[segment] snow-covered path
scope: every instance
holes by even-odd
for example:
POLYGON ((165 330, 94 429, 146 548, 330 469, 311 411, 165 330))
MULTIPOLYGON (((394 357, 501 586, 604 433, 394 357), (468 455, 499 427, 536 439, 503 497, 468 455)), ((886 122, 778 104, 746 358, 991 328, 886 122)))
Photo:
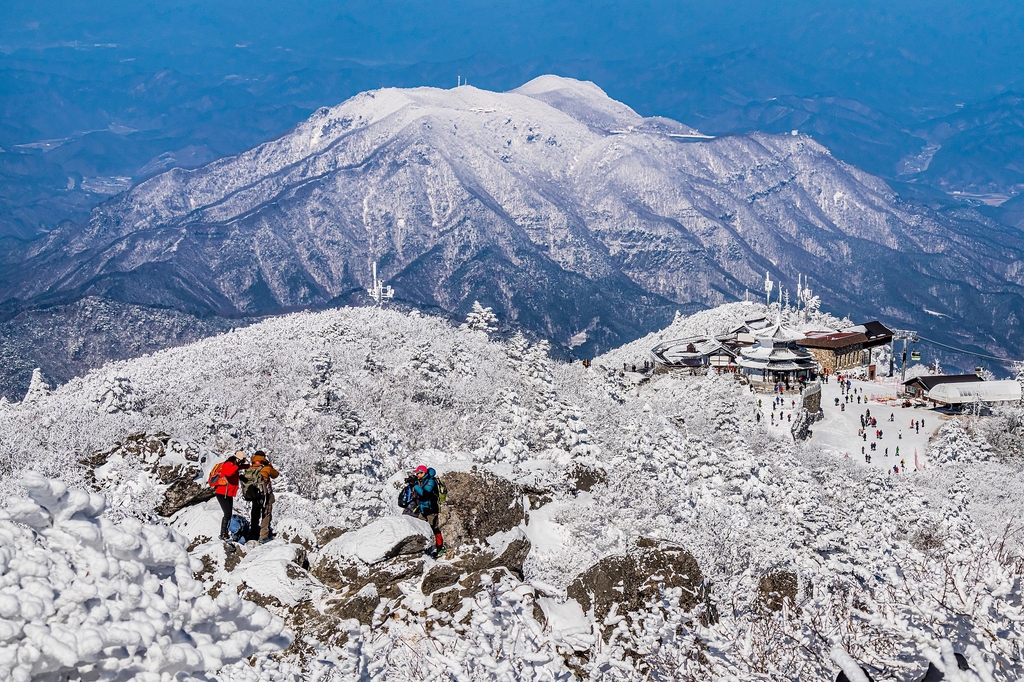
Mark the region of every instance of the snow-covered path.
POLYGON ((812 441, 842 457, 848 457, 862 464, 866 464, 860 448, 873 456, 870 466, 890 470, 903 459, 909 472, 915 470, 915 450, 919 466, 926 466, 925 455, 929 439, 944 421, 944 415, 927 408, 905 408, 896 406, 892 387, 874 382, 852 380, 852 388, 865 397, 859 405, 854 397, 843 412, 835 403, 836 398, 843 402, 839 383, 834 378, 823 386, 822 406, 825 418, 812 426, 812 441), (858 435, 860 418, 868 409, 878 422, 876 427, 867 426, 867 441, 858 435), (911 425, 913 420, 924 421, 924 425, 918 433, 911 425), (883 439, 875 440, 875 429, 882 429, 883 439), (877 442, 877 451, 870 452, 871 442, 877 442), (900 453, 896 457, 897 446, 900 453))

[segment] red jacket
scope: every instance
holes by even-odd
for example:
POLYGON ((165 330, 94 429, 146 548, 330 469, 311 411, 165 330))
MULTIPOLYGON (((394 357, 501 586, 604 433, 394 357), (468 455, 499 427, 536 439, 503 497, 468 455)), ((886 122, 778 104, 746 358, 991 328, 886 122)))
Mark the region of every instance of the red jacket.
POLYGON ((248 463, 240 466, 230 461, 226 461, 221 464, 221 475, 226 478, 227 484, 215 487, 215 493, 219 495, 224 495, 230 497, 236 497, 239 487, 239 473, 240 469, 249 468, 248 463))

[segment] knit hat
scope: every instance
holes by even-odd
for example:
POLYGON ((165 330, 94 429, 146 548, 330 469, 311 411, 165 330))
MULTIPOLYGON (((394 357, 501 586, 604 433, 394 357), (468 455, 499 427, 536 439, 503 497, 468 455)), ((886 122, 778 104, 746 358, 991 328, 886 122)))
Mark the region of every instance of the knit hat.
POLYGON ((426 466, 420 465, 415 469, 415 473, 422 473, 427 474, 428 470, 426 466))

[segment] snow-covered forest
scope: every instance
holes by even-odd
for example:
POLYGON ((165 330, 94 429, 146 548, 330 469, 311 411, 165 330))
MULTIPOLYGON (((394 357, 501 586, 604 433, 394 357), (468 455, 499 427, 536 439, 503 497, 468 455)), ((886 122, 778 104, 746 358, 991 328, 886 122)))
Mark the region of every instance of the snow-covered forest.
MULTIPOLYGON (((620 371, 665 338, 721 332, 750 315, 765 313, 763 304, 737 303, 679 318, 666 330, 596 358, 589 367, 552 361, 546 343, 492 339, 494 316, 479 305, 462 327, 416 313, 358 307, 284 316, 171 350, 105 367, 54 389, 39 374, 23 401, 0 406, 0 648, 1 679, 564 680, 833 680, 842 669, 850 680, 920 680, 930 663, 951 680, 1016 680, 1024 676, 1022 580, 1024 576, 1024 457, 1021 407, 1002 408, 993 417, 945 420, 928 447, 926 470, 892 476, 755 422, 757 395, 731 376, 642 375, 620 371), (221 511, 202 491, 212 464, 236 450, 266 450, 277 469, 274 541, 241 546, 214 540, 221 511), (449 483, 452 519, 467 509, 444 557, 374 554, 396 532, 396 482, 418 463, 433 466, 449 483), (964 654, 970 670, 962 670, 953 654, 964 654)), ((819 324, 841 326, 847 322, 821 314, 819 324)))

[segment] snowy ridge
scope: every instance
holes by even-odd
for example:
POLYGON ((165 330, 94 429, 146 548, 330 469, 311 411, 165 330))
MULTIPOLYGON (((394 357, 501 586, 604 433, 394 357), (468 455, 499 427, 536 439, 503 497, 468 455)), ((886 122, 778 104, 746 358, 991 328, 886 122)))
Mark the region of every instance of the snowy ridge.
MULTIPOLYGON (((1018 680, 1024 619, 1020 606, 1021 546, 1011 517, 1024 501, 1021 456, 977 458, 985 442, 980 428, 948 426, 936 439, 932 469, 892 476, 776 435, 754 420, 757 396, 727 376, 659 376, 638 386, 614 370, 626 349, 608 355, 610 369, 552 362, 543 343, 492 341, 486 333, 413 313, 349 308, 280 317, 183 347, 108 366, 24 403, 0 406, 0 497, 23 492, 13 472, 29 468, 80 486, 94 465, 81 457, 114 449, 119 475, 95 476, 100 491, 121 502, 116 513, 156 521, 152 503, 168 490, 142 450, 127 447, 135 433, 163 434, 161 461, 200 462, 203 453, 265 448, 279 469, 275 523, 279 538, 240 557, 208 539, 218 511, 213 501, 184 508, 169 522, 192 539, 192 557, 203 559, 202 588, 258 602, 296 631, 296 644, 280 657, 223 669, 221 679, 425 679, 446 675, 459 680, 827 679, 850 657, 879 678, 918 679, 931 660, 953 680, 952 650, 966 654, 974 671, 960 680, 1018 680), (413 465, 426 462, 449 476, 480 470, 520 485, 529 514, 516 529, 491 535, 500 551, 529 540, 521 578, 506 569, 466 570, 449 591, 428 593, 427 579, 471 559, 469 554, 442 563, 413 552, 379 561, 409 531, 394 510, 395 482, 413 465), (687 608, 680 588, 667 588, 632 614, 614 610, 599 619, 566 595, 572 581, 596 562, 631 551, 649 537, 678 544, 694 557, 703 577, 696 606, 687 608), (361 571, 379 571, 376 582, 337 588, 361 571), (435 598, 455 592, 451 605, 435 598)), ((663 336, 716 330, 764 307, 734 304, 675 321, 663 336)))

